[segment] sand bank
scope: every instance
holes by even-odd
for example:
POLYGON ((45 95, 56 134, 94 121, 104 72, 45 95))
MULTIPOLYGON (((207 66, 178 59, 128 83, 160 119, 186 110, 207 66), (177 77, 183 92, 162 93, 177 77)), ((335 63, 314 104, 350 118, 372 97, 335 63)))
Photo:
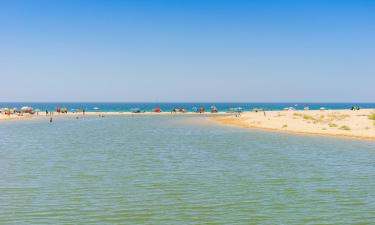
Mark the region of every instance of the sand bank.
POLYGON ((344 110, 326 110, 322 111, 318 110, 300 111, 276 111, 256 112, 246 112, 238 117, 233 116, 213 117, 209 119, 226 125, 237 126, 245 128, 253 128, 277 131, 297 133, 305 134, 324 135, 340 137, 366 139, 375 141, 375 121, 370 119, 369 116, 373 113, 375 113, 375 109, 362 109, 358 111, 344 110))

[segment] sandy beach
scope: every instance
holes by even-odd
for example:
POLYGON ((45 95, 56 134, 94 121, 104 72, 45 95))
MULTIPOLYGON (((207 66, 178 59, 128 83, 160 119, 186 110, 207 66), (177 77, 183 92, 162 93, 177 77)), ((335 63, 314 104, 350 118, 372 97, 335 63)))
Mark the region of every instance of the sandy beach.
POLYGON ((215 117, 209 119, 226 125, 237 126, 245 128, 253 128, 285 132, 305 134, 324 135, 340 137, 366 139, 375 141, 375 121, 370 119, 369 116, 373 113, 375 113, 375 109, 362 109, 358 111, 344 110, 310 110, 306 111, 302 110, 298 111, 277 111, 255 112, 244 112, 238 117, 233 116, 215 117))
POLYGON ((49 115, 51 114, 46 115, 43 111, 38 114, 32 114, 25 113, 21 115, 16 114, 6 115, 4 114, 0 114, 0 121, 11 121, 24 120, 49 118, 54 117, 52 118, 67 117, 71 117, 94 116, 122 116, 120 115, 135 116, 155 115, 164 116, 169 116, 192 115, 199 115, 212 116, 219 115, 223 116, 229 114, 225 112, 211 113, 206 113, 202 114, 190 112, 182 113, 160 112, 143 112, 139 113, 125 112, 85 112, 84 116, 82 112, 78 113, 69 112, 67 113, 60 113, 54 112, 53 115, 49 115))
POLYGON ((36 119, 45 119, 65 117, 100 116, 130 116, 159 115, 168 116, 191 115, 196 115, 207 116, 210 121, 215 121, 225 125, 236 126, 246 128, 252 128, 284 132, 319 135, 324 135, 340 137, 365 139, 370 140, 375 140, 375 120, 368 119, 371 114, 375 113, 375 109, 362 109, 358 111, 344 110, 317 110, 277 111, 243 112, 239 117, 235 114, 223 112, 198 114, 190 112, 184 113, 178 113, 162 112, 158 113, 152 112, 135 113, 127 112, 86 112, 84 116, 82 113, 58 113, 54 112, 52 116, 41 113, 32 115, 28 114, 19 115, 15 114, 9 115, 0 114, 0 121, 12 121, 36 119))

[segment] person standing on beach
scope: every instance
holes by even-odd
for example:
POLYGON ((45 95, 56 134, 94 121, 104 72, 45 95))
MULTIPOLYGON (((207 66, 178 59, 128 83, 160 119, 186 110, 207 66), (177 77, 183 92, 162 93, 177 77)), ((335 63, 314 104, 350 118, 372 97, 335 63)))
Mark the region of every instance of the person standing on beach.
POLYGON ((83 114, 84 116, 85 114, 85 109, 82 110, 83 114))
POLYGON ((44 111, 46 112, 46 117, 48 114, 48 110, 44 111))

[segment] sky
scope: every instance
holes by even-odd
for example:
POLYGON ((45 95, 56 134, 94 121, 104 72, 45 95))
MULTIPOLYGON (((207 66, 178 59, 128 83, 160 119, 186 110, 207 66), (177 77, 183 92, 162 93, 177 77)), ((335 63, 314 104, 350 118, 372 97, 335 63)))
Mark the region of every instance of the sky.
POLYGON ((375 102, 375 1, 291 0, 109 0, 96 1, 92 0, 51 1, 45 0, 1 0, 0 5, 0 102, 180 102, 375 102))

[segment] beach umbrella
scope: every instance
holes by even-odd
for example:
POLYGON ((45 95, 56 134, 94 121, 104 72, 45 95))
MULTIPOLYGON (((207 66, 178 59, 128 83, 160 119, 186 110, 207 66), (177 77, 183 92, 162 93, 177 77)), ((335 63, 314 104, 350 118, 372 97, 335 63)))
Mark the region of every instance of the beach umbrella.
POLYGON ((139 108, 132 108, 131 111, 133 113, 140 113, 141 111, 141 109, 139 108))
POLYGON ((154 112, 161 112, 161 109, 160 108, 156 108, 155 107, 154 112))
POLYGON ((10 112, 9 108, 4 108, 3 107, 2 112, 6 113, 4 114, 10 113, 10 112))
POLYGON ((25 106, 21 108, 21 111, 24 112, 30 112, 34 109, 33 108, 28 106, 25 106))

